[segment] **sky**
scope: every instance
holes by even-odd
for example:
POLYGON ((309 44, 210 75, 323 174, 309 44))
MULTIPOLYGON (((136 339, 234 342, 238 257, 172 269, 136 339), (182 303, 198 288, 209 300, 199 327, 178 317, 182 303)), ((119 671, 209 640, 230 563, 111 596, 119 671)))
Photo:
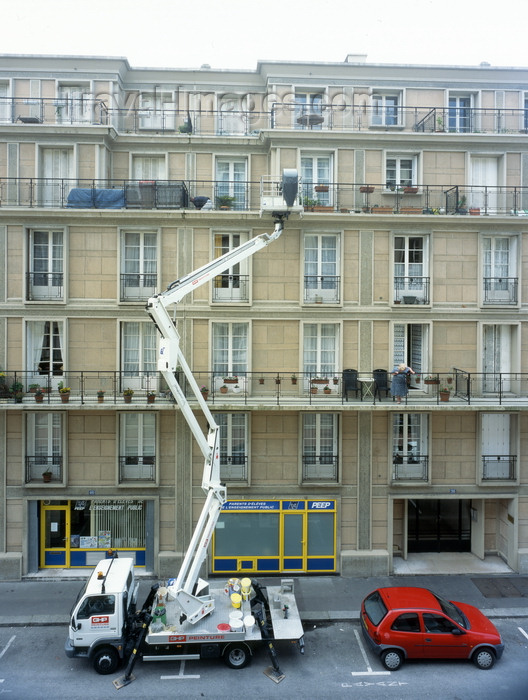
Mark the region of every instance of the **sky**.
POLYGON ((1 29, 0 54, 78 55, 126 57, 132 67, 196 68, 208 63, 212 68, 256 70, 258 60, 343 62, 348 54, 366 54, 368 63, 465 65, 474 66, 484 61, 496 66, 528 66, 526 39, 528 4, 525 0, 348 0, 193 0, 0 0, 1 29))

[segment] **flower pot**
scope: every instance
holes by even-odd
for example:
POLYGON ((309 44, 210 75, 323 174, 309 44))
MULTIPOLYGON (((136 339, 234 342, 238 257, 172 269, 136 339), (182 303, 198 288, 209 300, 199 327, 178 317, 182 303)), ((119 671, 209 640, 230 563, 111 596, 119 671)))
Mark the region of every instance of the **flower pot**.
POLYGON ((124 395, 124 401, 126 404, 130 404, 132 400, 132 396, 130 395, 124 395))
POLYGON ((228 390, 227 386, 223 386, 221 387, 220 388, 220 393, 225 394, 226 394, 228 390))
POLYGON ((104 403, 104 395, 101 395, 97 397, 98 403, 104 403))
POLYGON ((450 392, 445 392, 439 391, 440 401, 445 402, 449 401, 450 396, 450 392))
POLYGON ((292 377, 291 380, 292 385, 296 385, 297 383, 297 377, 292 377))
POLYGON ((52 473, 51 472, 49 473, 43 473, 42 475, 43 481, 44 483, 48 483, 51 482, 52 477, 52 473))
POLYGON ((311 394, 317 394, 318 392, 318 387, 314 386, 312 386, 310 390, 311 394))
POLYGON ((469 210, 469 214, 473 216, 480 215, 480 208, 470 208, 469 210))
POLYGON ((208 400, 209 392, 207 391, 203 391, 202 394, 202 396, 206 402, 208 400))
POLYGON ((329 191, 329 189, 328 185, 319 185, 314 187, 315 192, 318 192, 325 193, 329 191))
POLYGON ((372 186, 362 186, 359 188, 361 193, 366 193, 368 194, 373 193, 375 188, 372 186))
POLYGON ((408 186, 404 188, 404 193, 407 194, 416 194, 418 191, 418 187, 417 187, 408 186))
POLYGON ((157 398, 153 395, 148 395, 147 398, 147 403, 149 404, 153 404, 155 402, 155 398, 157 398))
POLYGON ((69 402, 70 394, 68 393, 61 393, 61 402, 63 403, 67 403, 69 402))
POLYGON ((425 379, 424 382, 427 385, 435 385, 439 384, 439 380, 435 379, 425 379))
POLYGON ((38 403, 43 403, 43 394, 39 393, 41 394, 35 394, 35 402, 38 403))

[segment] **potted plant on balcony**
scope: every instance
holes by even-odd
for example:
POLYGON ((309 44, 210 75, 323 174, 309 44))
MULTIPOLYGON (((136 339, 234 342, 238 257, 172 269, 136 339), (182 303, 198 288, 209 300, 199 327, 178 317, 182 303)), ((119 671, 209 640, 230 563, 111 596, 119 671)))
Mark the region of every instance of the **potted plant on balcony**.
POLYGON ((98 390, 97 393, 98 403, 103 403, 104 401, 105 390, 98 390))
POLYGON ((217 207, 223 210, 227 210, 231 209, 235 201, 235 197, 227 195, 221 195, 217 197, 217 207))
POLYGON ((147 403, 151 404, 155 402, 156 394, 154 391, 148 391, 147 394, 147 403))
POLYGON ((461 196, 457 204, 456 213, 463 215, 467 215, 467 209, 466 207, 467 199, 465 195, 461 196))
POLYGON ((376 187, 368 185, 364 185, 359 187, 359 189, 361 193, 370 194, 374 192, 375 188, 376 187))
POLYGON ((292 385, 296 385, 297 383, 297 376, 295 373, 291 375, 291 381, 292 385))
POLYGON ((227 393, 228 389, 227 385, 225 384, 223 384, 220 388, 220 393, 225 394, 227 393))
POLYGON ((263 385, 265 380, 264 376, 260 376, 259 379, 259 384, 262 385, 263 385))
POLYGON ((237 384, 238 382, 238 376, 226 376, 228 377, 224 377, 223 380, 224 384, 237 384))
POLYGON ((40 386, 38 383, 34 383, 29 385, 29 392, 31 393, 35 393, 40 390, 40 386))
POLYGON ((124 400, 125 403, 131 403, 133 395, 134 395, 134 390, 130 388, 126 388, 123 392, 124 400))
POLYGON ((444 402, 449 401, 451 391, 451 387, 448 385, 443 385, 439 388, 439 392, 440 400, 444 402))
POLYGON ((431 375, 427 375, 424 379, 424 383, 427 385, 434 385, 439 384, 439 380, 437 376, 431 375))
POLYGON ((314 187, 315 192, 321 193, 325 193, 329 191, 329 186, 325 184, 319 184, 314 187))
POLYGON ((326 385, 323 390, 324 394, 328 395, 331 394, 331 390, 330 386, 326 385))
POLYGON ((207 401, 209 393, 209 388, 205 386, 201 386, 200 389, 202 396, 203 397, 205 401, 207 401))
POLYGON ((10 390, 11 394, 14 398, 16 403, 22 403, 23 395, 24 395, 23 390, 23 384, 19 382, 15 382, 11 385, 10 390))
POLYGON ((44 483, 48 483, 51 482, 52 477, 52 473, 50 469, 48 467, 42 474, 43 481, 44 483))
POLYGON ((40 389, 40 386, 35 392, 34 396, 35 400, 35 402, 40 403, 42 403, 44 394, 43 393, 40 389))
POLYGON ((68 403, 69 401, 71 391, 71 387, 64 387, 63 382, 59 382, 59 391, 62 403, 68 403))

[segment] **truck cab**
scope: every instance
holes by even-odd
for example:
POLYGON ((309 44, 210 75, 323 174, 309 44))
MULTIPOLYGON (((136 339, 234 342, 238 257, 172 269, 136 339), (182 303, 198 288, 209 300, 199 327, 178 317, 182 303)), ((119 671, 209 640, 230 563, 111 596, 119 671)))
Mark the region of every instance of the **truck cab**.
POLYGON ((127 625, 136 608, 138 586, 134 577, 134 561, 130 558, 109 558, 100 561, 81 590, 71 611, 68 637, 64 648, 68 657, 89 657, 98 673, 112 673, 117 667, 124 654, 124 644, 127 634, 127 625))

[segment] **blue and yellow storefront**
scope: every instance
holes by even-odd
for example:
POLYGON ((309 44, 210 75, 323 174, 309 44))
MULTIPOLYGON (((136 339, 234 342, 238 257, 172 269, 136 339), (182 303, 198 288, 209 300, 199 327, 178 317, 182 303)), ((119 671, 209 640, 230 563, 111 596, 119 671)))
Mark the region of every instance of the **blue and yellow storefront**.
POLYGON ((331 499, 229 500, 224 504, 216 528, 213 543, 212 574, 258 573, 263 574, 288 573, 294 574, 333 573, 337 571, 336 550, 336 501, 331 499))

